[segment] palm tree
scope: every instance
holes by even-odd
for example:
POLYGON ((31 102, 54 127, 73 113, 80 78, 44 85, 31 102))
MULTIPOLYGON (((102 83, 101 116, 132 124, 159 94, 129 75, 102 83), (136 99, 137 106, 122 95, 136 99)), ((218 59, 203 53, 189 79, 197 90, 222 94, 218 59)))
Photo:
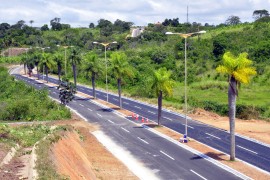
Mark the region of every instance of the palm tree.
POLYGON ((223 55, 223 65, 220 65, 216 68, 217 72, 224 73, 229 75, 228 99, 229 114, 230 130, 230 145, 231 143, 230 152, 230 160, 234 161, 235 159, 235 125, 236 103, 236 96, 238 96, 238 91, 237 86, 239 87, 240 83, 249 83, 251 74, 252 75, 256 75, 256 71, 254 67, 251 67, 252 63, 252 61, 247 58, 248 54, 246 53, 242 53, 237 57, 235 57, 232 53, 228 52, 223 55))
POLYGON ((132 69, 131 71, 131 67, 128 62, 127 57, 124 52, 115 52, 111 54, 111 61, 110 59, 111 64, 111 68, 114 76, 117 80, 118 87, 119 101, 119 105, 121 109, 122 107, 121 91, 122 77, 124 76, 133 77, 134 75, 132 69))
POLYGON ((171 78, 172 72, 170 71, 166 71, 168 70, 164 67, 165 68, 161 68, 155 71, 154 72, 154 77, 153 81, 152 88, 155 92, 155 93, 158 97, 158 125, 160 125, 160 122, 162 110, 162 103, 163 93, 165 97, 166 96, 171 96, 173 91, 174 82, 171 78))
POLYGON ((53 56, 53 60, 56 62, 58 70, 58 78, 60 82, 61 79, 61 75, 62 67, 64 63, 64 55, 61 53, 55 53, 53 56))
POLYGON ((24 74, 26 74, 26 69, 28 58, 28 56, 27 55, 23 55, 21 58, 21 62, 24 66, 24 74))
POLYGON ((81 61, 81 57, 78 49, 72 49, 72 51, 70 57, 71 62, 73 71, 74 81, 75 88, 77 87, 77 83, 76 81, 77 75, 77 71, 76 67, 77 69, 77 63, 78 65, 81 61))
POLYGON ((29 22, 30 22, 32 28, 32 24, 34 23, 34 20, 30 20, 29 22))
POLYGON ((38 69, 39 65, 39 64, 41 60, 41 54, 39 53, 35 53, 32 55, 34 59, 34 63, 37 69, 37 76, 39 80, 39 67, 38 69))
POLYGON ((40 64, 42 68, 44 65, 46 76, 46 80, 48 84, 48 70, 52 68, 54 64, 54 62, 51 56, 51 54, 47 53, 43 53, 41 58, 41 62, 40 64))
POLYGON ((96 54, 92 53, 87 53, 83 58, 84 62, 83 63, 83 69, 86 71, 87 75, 91 73, 92 86, 93 90, 93 96, 96 100, 95 82, 96 76, 100 73, 101 73, 103 68, 101 63, 96 54))

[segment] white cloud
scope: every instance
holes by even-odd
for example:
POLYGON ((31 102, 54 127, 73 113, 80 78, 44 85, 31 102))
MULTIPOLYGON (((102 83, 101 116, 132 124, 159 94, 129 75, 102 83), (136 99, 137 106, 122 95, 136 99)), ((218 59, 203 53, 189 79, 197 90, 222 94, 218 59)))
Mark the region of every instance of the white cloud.
POLYGON ((135 0, 99 0, 46 0, 6 0, 0 3, 0 23, 5 22, 13 24, 20 20, 23 20, 27 22, 34 19, 34 26, 41 26, 44 24, 49 24, 50 20, 56 17, 61 18, 61 22, 70 24, 75 27, 82 26, 88 26, 90 22, 96 23, 101 18, 107 19, 113 22, 117 19, 134 22, 137 25, 145 25, 148 23, 154 23, 158 21, 162 22, 166 18, 177 18, 178 16, 180 22, 186 22, 186 8, 189 3, 189 22, 196 22, 214 24, 224 23, 227 18, 231 15, 239 16, 242 22, 249 21, 253 21, 252 16, 253 11, 257 9, 265 9, 270 6, 270 0, 191 0, 169 0, 135 0))

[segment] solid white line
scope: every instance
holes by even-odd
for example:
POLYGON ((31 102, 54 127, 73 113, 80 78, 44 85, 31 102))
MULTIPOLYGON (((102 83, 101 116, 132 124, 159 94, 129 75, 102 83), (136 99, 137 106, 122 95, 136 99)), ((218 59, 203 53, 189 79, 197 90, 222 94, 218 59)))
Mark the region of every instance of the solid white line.
POLYGON ((196 172, 191 169, 189 170, 201 178, 205 180, 208 180, 206 178, 196 172))
POLYGON ((93 111, 89 108, 86 108, 90 111, 93 111))
POLYGON ((139 139, 144 142, 144 143, 149 144, 148 142, 144 140, 139 137, 136 137, 139 139))
POLYGON ((259 154, 257 152, 250 150, 241 146, 237 145, 237 147, 241 148, 250 152, 254 153, 255 154, 259 154))
POLYGON ((204 133, 215 138, 220 139, 222 139, 218 137, 208 133, 204 133))
POLYGON ((149 111, 148 112, 152 114, 157 114, 155 112, 149 111))
POLYGON ((106 120, 113 124, 116 124, 114 122, 108 119, 106 120))
POLYGON ((140 109, 141 109, 141 107, 135 106, 133 107, 140 109))
POLYGON ((164 152, 162 151, 160 151, 161 153, 173 160, 176 160, 164 152))
MULTIPOLYGON (((192 129, 194 129, 194 127, 188 125, 186 126, 192 129)), ((183 123, 183 125, 184 125, 184 124, 183 123)))
POLYGON ((173 120, 167 117, 164 117, 164 118, 169 120, 172 121, 173 121, 173 120))
POLYGON ((85 106, 81 104, 80 104, 79 105, 83 107, 85 106))
POLYGON ((126 129, 122 127, 121 128, 121 129, 129 133, 131 132, 126 129))
POLYGON ((98 116, 102 117, 103 116, 97 113, 98 116))

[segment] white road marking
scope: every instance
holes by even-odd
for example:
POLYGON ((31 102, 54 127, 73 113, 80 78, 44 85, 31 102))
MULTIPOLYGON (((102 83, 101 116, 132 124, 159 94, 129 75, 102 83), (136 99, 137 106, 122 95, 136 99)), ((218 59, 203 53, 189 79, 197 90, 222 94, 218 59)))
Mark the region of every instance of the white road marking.
POLYGON ((122 127, 121 128, 121 129, 129 133, 131 132, 126 129, 122 127))
POLYGON ((255 154, 259 154, 257 152, 250 150, 241 146, 237 145, 237 147, 241 148, 250 152, 254 153, 255 154))
POLYGON ((56 92, 53 92, 53 94, 56 94, 56 92))
POLYGON ((165 117, 164 118, 169 120, 172 121, 173 121, 171 118, 165 117))
POLYGON ((208 133, 204 133, 212 137, 219 139, 222 139, 218 137, 208 133))
MULTIPOLYGON (((188 125, 186 126, 192 129, 194 129, 194 127, 188 125)), ((184 124, 183 123, 183 125, 184 125, 184 124)))
POLYGON ((128 104, 130 103, 124 102, 122 103, 127 104, 128 104))
POLYGON ((93 111, 89 108, 86 108, 90 111, 93 111))
POLYGON ((152 114, 157 114, 155 112, 149 111, 148 112, 152 114))
POLYGON ((175 160, 175 159, 164 152, 162 151, 160 151, 161 153, 173 160, 175 160))
POLYGON ((135 108, 142 109, 141 107, 135 106, 134 105, 135 108))
POLYGON ((97 115, 101 117, 103 116, 98 113, 97 114, 97 115))
POLYGON ((190 169, 191 173, 192 172, 201 178, 205 180, 208 180, 206 178, 194 171, 195 170, 190 169))
POLYGON ((114 98, 113 99, 117 101, 119 100, 115 98, 114 98))
POLYGON ((106 120, 113 124, 116 124, 114 122, 108 119, 106 120))
POLYGON ((78 101, 74 100, 72 101, 76 102, 78 101))
POLYGON ((80 104, 79 105, 83 107, 85 106, 81 104, 80 104))
POLYGON ((99 95, 99 93, 95 93, 98 95, 99 95))
POLYGON ((139 137, 136 137, 139 139, 143 142, 147 144, 150 144, 148 142, 143 139, 139 137))

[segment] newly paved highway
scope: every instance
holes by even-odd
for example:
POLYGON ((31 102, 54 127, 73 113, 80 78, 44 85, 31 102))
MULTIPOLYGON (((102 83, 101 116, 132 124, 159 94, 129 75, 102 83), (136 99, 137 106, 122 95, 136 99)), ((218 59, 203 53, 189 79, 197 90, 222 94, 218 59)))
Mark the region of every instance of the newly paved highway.
MULTIPOLYGON (((80 98, 76 98, 76 100, 69 103, 69 107, 75 110, 86 118, 91 123, 97 123, 101 128, 114 142, 123 147, 133 155, 137 159, 147 167, 156 175, 161 179, 227 179, 238 179, 240 178, 231 173, 194 154, 171 142, 142 127, 136 125, 132 122, 115 114, 108 109, 99 106, 86 99, 80 98)), ((51 97, 58 99, 59 91, 54 87, 48 87, 35 81, 16 74, 16 79, 21 80, 33 86, 38 89, 44 88, 48 88, 51 97)))
MULTIPOLYGON (((219 129, 213 127, 193 120, 188 120, 188 136, 198 141, 216 149, 222 152, 229 154, 230 146, 230 138, 229 132, 219 129)), ((236 136, 236 157, 267 172, 270 172, 270 145, 265 144, 261 144, 242 137, 236 136)), ((136 113, 141 117, 145 117, 153 121, 157 121, 157 108, 140 102, 130 99, 123 97, 123 108, 131 111, 136 113)), ((161 124, 180 133, 184 134, 185 130, 185 120, 182 115, 169 111, 163 109, 161 124)), ((82 92, 86 94, 92 95, 92 89, 82 86, 78 86, 78 91, 82 92)), ((109 102, 118 105, 119 103, 118 96, 113 94, 109 94, 109 102)), ((106 100, 106 93, 98 90, 96 94, 98 99, 106 100)), ((49 78, 50 82, 57 84, 59 81, 53 78, 49 78)))

